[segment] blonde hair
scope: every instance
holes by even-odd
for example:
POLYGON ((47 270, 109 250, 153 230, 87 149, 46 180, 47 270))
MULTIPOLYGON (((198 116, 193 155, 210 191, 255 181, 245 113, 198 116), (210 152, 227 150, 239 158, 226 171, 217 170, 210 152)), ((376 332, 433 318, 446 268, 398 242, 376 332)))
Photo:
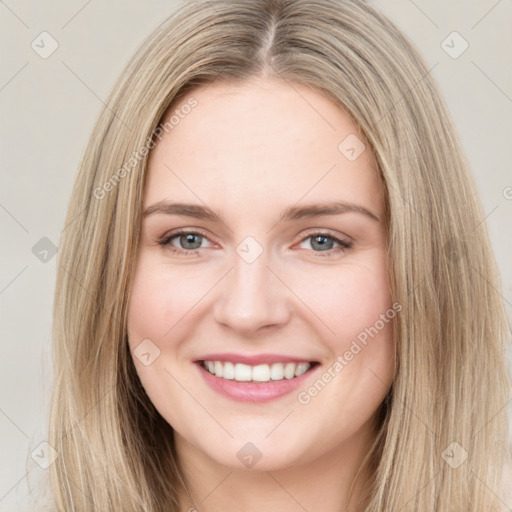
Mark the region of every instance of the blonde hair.
POLYGON ((194 0, 185 2, 147 38, 123 72, 100 115, 89 142, 74 187, 61 240, 54 309, 54 375, 48 440, 59 454, 49 470, 56 511, 180 511, 176 492, 185 485, 174 450, 172 428, 158 413, 139 382, 127 344, 126 316, 141 227, 141 214, 148 153, 171 106, 202 84, 222 81, 237 84, 256 76, 274 76, 293 84, 305 84, 331 97, 360 127, 376 159, 384 187, 389 225, 389 273, 393 299, 403 307, 395 319, 396 373, 391 389, 381 408, 380 431, 364 462, 373 475, 359 506, 364 512, 453 511, 477 512, 500 510, 499 491, 504 452, 508 452, 506 415, 502 411, 512 392, 505 356, 508 328, 498 275, 475 186, 455 130, 431 73, 413 45, 389 20, 363 0, 194 0), (466 453, 469 458, 455 469, 448 459, 466 453))

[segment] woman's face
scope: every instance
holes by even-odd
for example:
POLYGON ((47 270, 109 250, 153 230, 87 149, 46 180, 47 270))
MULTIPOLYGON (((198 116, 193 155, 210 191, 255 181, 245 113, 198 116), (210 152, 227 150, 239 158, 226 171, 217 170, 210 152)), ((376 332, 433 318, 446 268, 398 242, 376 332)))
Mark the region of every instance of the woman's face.
POLYGON ((171 129, 151 152, 145 189, 143 231, 128 313, 129 342, 136 370, 151 401, 174 430, 183 453, 188 449, 208 461, 235 468, 277 469, 305 463, 329 454, 340 456, 358 445, 367 447, 372 435, 374 414, 390 388, 394 367, 392 319, 397 311, 392 307, 387 274, 384 203, 371 150, 363 145, 363 137, 344 112, 322 94, 304 86, 267 78, 238 87, 217 83, 195 90, 173 107, 176 111, 171 129))

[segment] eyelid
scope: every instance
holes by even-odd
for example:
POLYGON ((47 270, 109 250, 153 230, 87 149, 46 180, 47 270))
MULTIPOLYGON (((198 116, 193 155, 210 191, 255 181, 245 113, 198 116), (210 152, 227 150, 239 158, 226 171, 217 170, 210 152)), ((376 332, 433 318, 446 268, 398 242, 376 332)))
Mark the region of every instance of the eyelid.
MULTIPOLYGON (((354 242, 353 238, 349 236, 344 234, 340 234, 328 228, 323 228, 319 227, 317 228, 309 228, 301 232, 299 241, 303 241, 304 238, 311 235, 319 233, 324 234, 328 234, 331 236, 338 238, 343 237, 348 242, 354 242)), ((201 228, 191 227, 185 228, 177 228, 166 233, 158 240, 161 240, 182 234, 199 234, 210 241, 212 241, 210 236, 201 228)))
POLYGON ((351 237, 344 234, 339 234, 335 231, 327 228, 309 228, 302 232, 301 231, 301 235, 300 241, 303 241, 307 237, 316 234, 328 235, 334 238, 339 239, 348 243, 353 243, 356 241, 351 237))

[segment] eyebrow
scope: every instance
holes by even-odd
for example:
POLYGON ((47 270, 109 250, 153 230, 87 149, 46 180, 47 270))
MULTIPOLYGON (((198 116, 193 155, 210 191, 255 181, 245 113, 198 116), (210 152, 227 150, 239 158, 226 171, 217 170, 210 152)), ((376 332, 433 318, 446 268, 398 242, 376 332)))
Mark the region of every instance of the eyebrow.
MULTIPOLYGON (((331 215, 337 215, 352 212, 361 214, 379 223, 380 219, 375 213, 364 207, 350 202, 342 201, 332 201, 334 202, 309 204, 302 206, 291 206, 282 211, 279 222, 284 222, 296 220, 307 219, 331 215)), ((195 204, 177 203, 162 200, 146 208, 143 212, 143 218, 155 213, 185 216, 219 223, 225 223, 221 216, 208 207, 195 204)))

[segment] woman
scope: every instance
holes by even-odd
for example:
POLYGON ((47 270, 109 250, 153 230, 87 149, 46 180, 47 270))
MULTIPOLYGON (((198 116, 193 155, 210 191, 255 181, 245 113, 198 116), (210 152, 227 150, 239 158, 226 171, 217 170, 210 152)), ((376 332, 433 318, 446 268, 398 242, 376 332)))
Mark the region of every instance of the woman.
POLYGON ((509 449, 505 408, 511 392, 504 354, 508 329, 495 265, 471 174, 439 91, 419 54, 394 25, 363 0, 228 0, 186 2, 147 39, 121 76, 93 132, 74 189, 61 246, 54 318, 55 379, 48 441, 60 454, 50 469, 56 510, 168 511, 257 510, 444 511, 504 511, 502 464, 509 449))

